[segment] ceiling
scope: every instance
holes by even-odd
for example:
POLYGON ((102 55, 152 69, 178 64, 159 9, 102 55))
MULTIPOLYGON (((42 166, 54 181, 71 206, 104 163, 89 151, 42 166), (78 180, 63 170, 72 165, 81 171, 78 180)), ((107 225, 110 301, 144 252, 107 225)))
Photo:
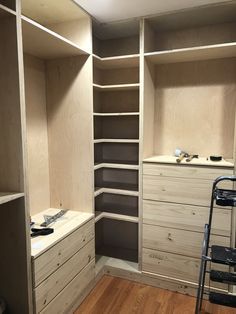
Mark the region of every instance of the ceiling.
POLYGON ((138 17, 164 13, 166 12, 173 11, 190 8, 212 4, 216 3, 229 2, 229 0, 145 0, 147 1, 141 0, 72 0, 77 3, 100 23, 105 23, 128 19, 138 17))

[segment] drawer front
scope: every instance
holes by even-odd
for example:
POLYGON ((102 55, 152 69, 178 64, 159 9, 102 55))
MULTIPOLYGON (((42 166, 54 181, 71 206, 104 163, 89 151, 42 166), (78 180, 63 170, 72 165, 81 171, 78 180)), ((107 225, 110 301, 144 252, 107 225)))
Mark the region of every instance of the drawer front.
POLYGON ((66 287, 73 278, 92 260, 94 259, 95 255, 95 244, 93 239, 79 251, 74 255, 64 264, 55 272, 51 275, 45 280, 34 290, 36 307, 36 313, 39 313, 62 289, 66 287))
MULTIPOLYGON (((197 283, 199 275, 200 267, 200 259, 170 253, 147 249, 143 248, 143 254, 142 258, 143 264, 142 270, 144 271, 162 275, 173 278, 192 282, 197 283)), ((228 285, 211 282, 212 286, 223 289, 227 290, 228 285)), ((229 271, 228 267, 224 265, 215 265, 215 268, 222 271, 229 271)), ((206 284, 208 284, 208 278, 206 278, 206 284)))
MULTIPOLYGON (((169 227, 173 228, 189 230, 192 231, 203 232, 205 223, 209 222, 208 221, 209 213, 209 208, 205 207, 186 205, 182 204, 168 203, 153 201, 143 200, 143 222, 146 224, 169 227)), ((224 208, 214 208, 214 211, 212 227, 212 234, 227 236, 230 236, 231 222, 231 210, 224 208)))
POLYGON ((149 175, 143 175, 143 198, 147 200, 151 200, 171 202, 178 203, 194 205, 206 206, 210 206, 212 183, 212 181, 205 180, 199 179, 177 178, 171 177, 161 177, 149 175))
POLYGON ((159 176, 184 178, 197 179, 203 179, 211 181, 215 180, 218 177, 224 175, 233 175, 233 169, 229 168, 206 167, 179 165, 166 165, 160 164, 144 163, 143 166, 143 174, 146 175, 152 175, 159 176))
POLYGON ((72 313, 71 309, 73 305, 77 300, 89 283, 93 281, 95 277, 95 260, 93 260, 65 287, 43 310, 39 313, 46 314, 63 314, 68 313, 66 314, 72 313))
POLYGON ((34 282, 36 288, 40 283, 54 272, 63 264, 73 255, 90 241, 94 238, 94 225, 92 220, 91 220, 58 243, 50 249, 42 254, 37 258, 33 260, 34 278, 34 282))
MULTIPOLYGON (((186 256, 200 258, 201 254, 202 245, 203 237, 203 233, 175 229, 143 224, 143 247, 160 251, 179 254, 186 255, 186 256)), ((211 235, 211 244, 215 244, 225 246, 230 246, 230 241, 228 237, 226 237, 215 235, 211 235)))

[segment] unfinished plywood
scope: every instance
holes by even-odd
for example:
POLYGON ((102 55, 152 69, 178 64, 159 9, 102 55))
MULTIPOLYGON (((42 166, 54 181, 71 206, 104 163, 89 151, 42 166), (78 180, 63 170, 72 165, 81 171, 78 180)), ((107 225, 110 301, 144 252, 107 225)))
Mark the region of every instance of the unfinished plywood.
POLYGON ((215 24, 192 28, 175 29, 171 30, 161 31, 156 30, 156 31, 151 30, 149 39, 147 35, 147 41, 146 48, 145 52, 170 50, 174 49, 196 47, 200 46, 213 45, 227 43, 235 42, 236 40, 235 32, 236 24, 234 23, 226 23, 224 24, 215 24), (149 40, 154 37, 156 40, 149 40))
POLYGON ((118 90, 120 91, 115 91, 103 93, 101 93, 98 91, 94 91, 94 112, 109 113, 118 113, 125 112, 130 113, 135 112, 139 112, 139 90, 123 91, 118 90))
POLYGON ((107 40, 94 37, 93 44, 94 53, 99 56, 102 57, 107 57, 118 56, 127 55, 138 54, 139 52, 139 37, 138 35, 136 36, 123 37, 117 38, 107 39, 107 40))
POLYGON ((53 0, 40 0, 36 2, 33 0, 22 0, 22 10, 23 14, 33 19, 42 24, 53 24, 75 20, 77 20, 86 17, 87 15, 81 8, 72 1, 62 0, 58 3, 53 0))
POLYGON ((86 54, 86 52, 82 50, 79 46, 69 40, 58 34, 23 16, 22 21, 23 40, 24 52, 35 56, 40 58, 47 59, 59 58, 71 56, 75 56, 83 54, 86 54), (37 40, 34 39, 37 38, 37 40))
POLYGON ((155 131, 154 144, 155 154, 160 155, 172 155, 177 146, 191 153, 206 156, 217 154, 227 158, 233 158, 233 148, 236 86, 235 81, 236 59, 217 60, 197 62, 157 66, 156 71, 155 119, 155 131))
POLYGON ((49 165, 48 142, 47 119, 46 96, 46 80, 45 63, 39 59, 29 55, 24 55, 25 85, 26 118, 27 155, 28 163, 27 167, 28 187, 29 206, 31 214, 33 215, 50 207, 50 194, 49 171, 49 165))
MULTIPOLYGON (((169 227, 186 230, 199 232, 203 232, 205 223, 208 223, 209 217, 209 209, 205 207, 195 206, 180 204, 153 201, 143 200, 143 222, 146 224, 161 226, 165 227, 169 227)), ((214 208, 214 213, 213 217, 212 230, 211 229, 212 234, 227 236, 229 237, 231 232, 231 209, 227 208, 214 208)))
POLYGON ((48 121, 49 155, 50 182, 51 188, 51 206, 59 208, 61 207, 68 208, 75 210, 91 212, 93 205, 93 166, 92 125, 92 99, 93 95, 92 82, 92 57, 76 57, 51 61, 47 63, 47 99, 48 121))
POLYGON ((93 81, 95 84, 104 86, 108 85, 112 85, 129 84, 139 83, 139 68, 137 67, 132 67, 113 69, 100 69, 96 67, 94 67, 93 76, 94 74, 93 81))
POLYGON ((20 198, 0 205, 0 211, 1 215, 0 224, 1 248, 0 269, 0 294, 6 301, 8 309, 11 313, 29 313, 29 304, 28 293, 31 289, 28 279, 28 268, 29 252, 27 252, 26 238, 29 237, 26 221, 25 212, 25 203, 24 198, 20 198))
POLYGON ((3 44, 0 47, 0 97, 1 101, 0 110, 0 136, 1 140, 0 151, 0 160, 1 164, 0 171, 0 191, 19 192, 23 192, 23 171, 22 148, 21 125, 20 97, 19 92, 18 52, 17 50, 16 19, 13 15, 5 19, 0 19, 0 39, 3 44))
MULTIPOLYGON (((199 258, 201 257, 201 253, 203 237, 203 233, 189 231, 187 230, 181 230, 175 229, 168 227, 163 227, 143 224, 143 247, 156 250, 178 254, 186 256, 199 258)), ((216 235, 211 235, 211 245, 229 246, 230 242, 230 238, 216 235)))

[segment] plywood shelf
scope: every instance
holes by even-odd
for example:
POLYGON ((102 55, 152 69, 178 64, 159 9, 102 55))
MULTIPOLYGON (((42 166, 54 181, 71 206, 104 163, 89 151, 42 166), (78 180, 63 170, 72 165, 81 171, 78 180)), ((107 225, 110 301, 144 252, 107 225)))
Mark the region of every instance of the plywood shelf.
POLYGON ((24 52, 35 56, 44 59, 49 59, 66 57, 73 56, 84 55, 88 55, 84 50, 80 49, 80 47, 69 40, 58 34, 52 31, 32 20, 22 15, 22 22, 23 40, 24 52))
POLYGON ((222 167, 233 168, 234 166, 233 161, 231 160, 223 160, 218 162, 214 162, 209 159, 208 161, 206 157, 201 157, 193 159, 191 162, 186 162, 185 159, 179 164, 176 162, 176 157, 167 155, 161 155, 157 156, 154 156, 144 159, 143 162, 156 163, 162 163, 180 165, 199 166, 222 167))
POLYGON ((112 268, 124 270, 130 272, 140 273, 138 270, 138 263, 128 261, 111 257, 99 255, 96 255, 96 272, 97 274, 97 270, 101 269, 105 267, 105 271, 106 271, 106 267, 108 268, 112 268))
POLYGON ((126 55, 110 57, 100 57, 96 55, 92 55, 94 56, 94 64, 97 68, 104 69, 109 69, 124 68, 128 67, 129 68, 134 67, 138 67, 139 65, 139 54, 135 54, 131 55, 126 55))
POLYGON ((13 10, 1 4, 0 5, 0 19, 12 16, 16 16, 16 12, 13 10))
POLYGON ((138 90, 140 85, 139 83, 127 84, 108 85, 103 85, 95 84, 94 82, 93 86, 95 90, 100 91, 117 91, 134 90, 138 90))
POLYGON ((14 200, 19 198, 24 197, 24 193, 20 193, 8 192, 0 192, 0 205, 14 200))
POLYGON ((236 57, 236 42, 231 42, 233 43, 228 43, 212 45, 194 47, 179 49, 161 51, 146 53, 144 54, 145 58, 152 62, 154 64, 162 64, 171 63, 184 62, 197 61, 214 59, 227 58, 236 57))
POLYGON ((102 193, 117 194, 122 195, 135 196, 139 196, 139 192, 134 190, 129 190, 127 185, 127 189, 108 188, 100 187, 96 187, 95 190, 94 195, 95 197, 102 194, 102 193))
POLYGON ((135 164, 127 163, 119 163, 121 162, 115 163, 114 163, 105 162, 96 164, 95 163, 94 170, 97 170, 103 168, 107 168, 124 169, 135 170, 139 170, 139 165, 135 164))
POLYGON ((139 222, 139 218, 137 217, 125 215, 117 214, 108 212, 96 211, 95 214, 95 223, 102 219, 103 218, 113 219, 118 220, 130 222, 137 223, 139 222))
POLYGON ((126 144, 133 143, 139 143, 139 140, 137 139, 95 139, 94 142, 95 144, 102 143, 125 143, 123 144, 128 143, 126 144))
MULTIPOLYGON (((55 222, 51 225, 54 229, 54 233, 51 234, 46 237, 39 237, 31 239, 31 256, 34 258, 38 257, 41 254, 60 241, 71 233, 94 217, 94 215, 90 213, 81 212, 77 211, 73 211, 69 210, 66 214, 61 217, 55 222)), ((59 212, 61 209, 51 208, 41 212, 31 217, 32 221, 35 222, 34 227, 40 227, 40 225, 44 220, 44 215, 53 215, 59 212)))
POLYGON ((139 116, 139 112, 114 112, 114 113, 112 112, 110 113, 96 113, 92 114, 95 116, 102 117, 119 116, 139 116))

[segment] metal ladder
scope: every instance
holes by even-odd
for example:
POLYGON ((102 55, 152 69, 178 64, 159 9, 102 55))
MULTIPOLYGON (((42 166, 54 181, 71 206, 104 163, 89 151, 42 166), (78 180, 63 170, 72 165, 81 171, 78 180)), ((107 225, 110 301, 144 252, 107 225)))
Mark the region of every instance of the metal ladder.
MULTIPOLYGON (((205 282, 208 262, 227 265, 232 267, 236 266, 236 249, 227 247, 219 246, 215 245, 210 248, 209 246, 212 222, 214 207, 215 204, 219 206, 228 206, 232 207, 236 206, 236 190, 218 189, 217 184, 223 181, 227 181, 236 182, 236 176, 221 176, 216 179, 213 184, 210 208, 209 219, 208 224, 205 225, 204 232, 204 237, 202 247, 202 252, 197 297, 196 303, 195 314, 199 314, 201 310, 202 306, 203 297, 205 293, 205 282)), ((210 291, 209 294, 209 301, 212 303, 236 308, 236 296, 228 294, 214 292, 210 291)), ((209 272, 211 281, 215 281, 232 285, 236 285, 236 274, 228 272, 224 272, 215 270, 210 270, 209 272)))

